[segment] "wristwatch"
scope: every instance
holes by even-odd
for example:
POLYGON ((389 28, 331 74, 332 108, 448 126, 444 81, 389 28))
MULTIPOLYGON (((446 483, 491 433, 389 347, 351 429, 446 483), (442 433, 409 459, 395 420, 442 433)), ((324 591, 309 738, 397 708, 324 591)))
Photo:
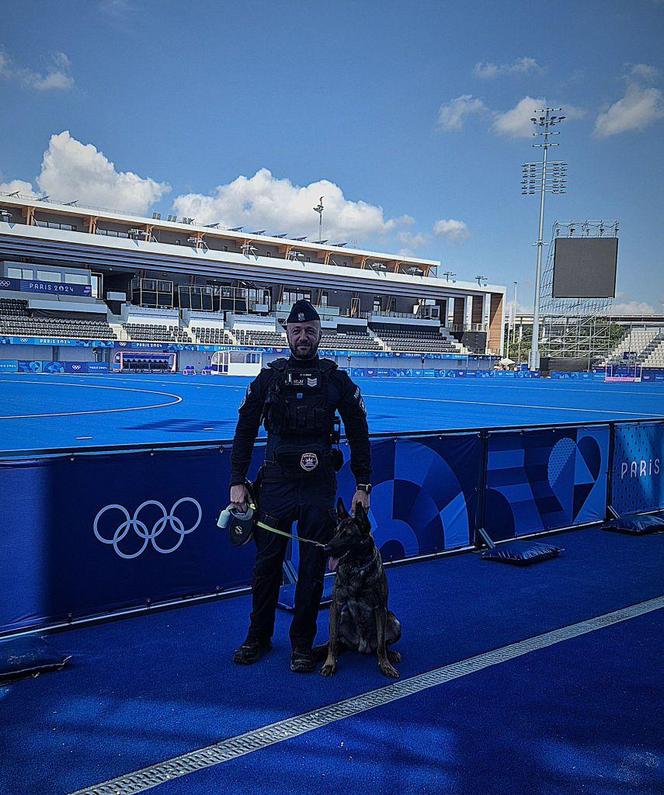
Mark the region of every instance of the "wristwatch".
POLYGON ((370 494, 372 489, 372 485, 370 484, 362 484, 358 483, 355 488, 359 491, 362 491, 366 493, 366 494, 370 494))

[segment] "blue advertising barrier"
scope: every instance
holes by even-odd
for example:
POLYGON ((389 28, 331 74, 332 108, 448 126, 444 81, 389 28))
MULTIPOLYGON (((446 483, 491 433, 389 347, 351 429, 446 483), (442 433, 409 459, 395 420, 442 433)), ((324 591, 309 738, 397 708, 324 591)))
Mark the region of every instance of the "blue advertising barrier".
POLYGON ((38 360, 0 360, 0 372, 43 373, 55 374, 60 373, 72 373, 76 374, 85 373, 108 373, 110 369, 110 364, 103 362, 46 361, 38 360))
MULTIPOLYGON (((107 448, 60 453, 8 454, 0 462, 0 506, 3 516, 3 543, 0 558, 0 634, 201 595, 210 595, 249 586, 254 554, 253 544, 236 549, 216 526, 217 513, 227 504, 230 466, 230 442, 203 445, 167 444, 123 452, 107 448)), ((664 505, 661 464, 664 454, 664 422, 636 422, 500 430, 492 429, 372 437, 373 489, 370 513, 376 539, 385 560, 394 561, 456 549, 475 543, 476 528, 481 524, 495 541, 604 520, 607 511, 610 449, 615 450, 611 465, 614 505, 618 511, 649 510, 664 505)), ((338 475, 338 492, 348 504, 355 488, 347 444, 343 443, 344 464, 338 475)), ((248 477, 254 478, 263 457, 263 445, 257 444, 248 477)))
POLYGON ((0 631, 44 625, 185 596, 212 593, 249 584, 253 547, 232 548, 226 534, 215 526, 220 509, 227 504, 230 457, 227 449, 209 448, 97 455, 82 455, 0 462, 0 502, 3 514, 3 541, 0 559, 0 631))
POLYGON ((487 473, 484 509, 486 529, 493 541, 603 520, 606 513, 608 461, 610 427, 601 425, 492 432, 488 439, 487 473))
POLYGON ((620 514, 626 514, 656 510, 664 505, 664 475, 662 471, 664 459, 664 423, 644 422, 642 423, 620 423, 615 426, 614 454, 612 463, 611 496, 611 506, 620 514))

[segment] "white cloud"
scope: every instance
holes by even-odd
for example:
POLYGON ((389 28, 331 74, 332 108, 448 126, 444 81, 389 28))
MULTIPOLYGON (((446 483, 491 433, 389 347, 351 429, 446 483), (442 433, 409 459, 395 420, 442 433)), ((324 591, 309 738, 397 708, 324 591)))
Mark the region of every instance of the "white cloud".
POLYGON ((645 80, 656 80, 660 75, 660 70, 653 66, 646 64, 638 63, 640 64, 628 64, 626 65, 629 71, 629 74, 633 77, 645 80))
POLYGON ((68 130, 51 137, 48 148, 43 157, 41 172, 37 180, 39 188, 53 199, 64 201, 78 200, 79 204, 103 207, 139 215, 145 214, 148 208, 171 189, 166 183, 159 183, 149 178, 142 178, 134 173, 117 171, 114 164, 91 144, 83 144, 71 136, 68 130))
POLYGON ((466 117, 475 114, 481 113, 487 110, 486 106, 482 100, 466 93, 454 99, 446 105, 441 105, 438 115, 438 128, 444 131, 459 131, 463 129, 463 125, 466 117))
POLYGON ((440 219, 434 223, 433 231, 436 236, 443 237, 455 242, 461 242, 465 240, 470 236, 470 232, 465 222, 453 219, 440 219))
POLYGON ((496 133, 512 137, 531 137, 533 130, 533 125, 531 118, 537 110, 546 107, 546 100, 542 98, 534 98, 527 96, 518 102, 515 107, 503 113, 497 112, 494 116, 492 128, 496 133))
POLYGON ((17 82, 26 87, 37 91, 68 90, 74 86, 74 80, 71 74, 71 62, 65 53, 59 52, 54 53, 44 73, 37 72, 29 68, 14 65, 7 54, 0 51, 0 77, 17 82))
POLYGON ((638 315, 645 314, 653 314, 656 310, 650 303, 632 300, 630 301, 612 304, 606 312, 611 315, 622 314, 634 314, 638 315))
POLYGON ((323 237, 334 241, 360 239, 390 231, 401 225, 411 225, 413 220, 410 216, 386 220, 382 208, 362 201, 353 201, 346 199, 341 188, 329 180, 320 180, 305 186, 294 185, 287 179, 276 179, 268 169, 262 168, 252 177, 239 176, 231 182, 217 187, 212 195, 192 194, 178 196, 172 203, 177 214, 195 218, 197 223, 219 223, 228 227, 242 225, 248 228, 266 228, 274 233, 281 232, 300 235, 308 234, 313 241, 318 237, 318 217, 312 210, 323 195, 323 237))
POLYGON ((501 76, 508 75, 538 73, 543 71, 535 59, 528 57, 522 57, 517 59, 513 63, 498 65, 490 62, 484 63, 480 62, 476 64, 473 71, 475 76, 482 79, 492 79, 501 76))
POLYGON ((0 194, 14 193, 18 191, 21 195, 28 198, 36 196, 31 183, 21 180, 12 180, 5 183, 0 183, 0 194))
POLYGON ((596 120, 594 131, 596 137, 603 138, 629 131, 641 131, 658 119, 664 117, 664 97, 661 90, 653 87, 643 88, 635 84, 630 84, 624 96, 613 104, 605 111, 600 113, 596 120))
POLYGON ((397 239, 409 250, 420 248, 429 242, 429 236, 424 233, 417 233, 406 231, 402 231, 397 234, 397 239))

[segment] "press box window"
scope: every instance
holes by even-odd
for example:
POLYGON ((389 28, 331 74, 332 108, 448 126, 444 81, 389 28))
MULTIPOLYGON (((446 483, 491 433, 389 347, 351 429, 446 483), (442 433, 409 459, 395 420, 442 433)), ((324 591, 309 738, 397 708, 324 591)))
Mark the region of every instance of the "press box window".
POLYGON ((85 274, 80 274, 67 273, 65 276, 65 281, 66 283, 87 285, 90 284, 90 278, 85 274))
POLYGON ((62 274, 57 272, 49 271, 37 271, 37 279, 42 281, 55 282, 62 282, 62 274))

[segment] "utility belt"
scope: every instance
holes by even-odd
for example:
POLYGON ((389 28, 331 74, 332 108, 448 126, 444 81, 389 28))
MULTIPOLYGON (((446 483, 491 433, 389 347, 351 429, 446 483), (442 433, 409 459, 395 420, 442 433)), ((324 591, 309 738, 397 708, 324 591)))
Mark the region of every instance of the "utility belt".
POLYGON ((343 456, 340 450, 321 443, 311 443, 301 442, 296 444, 282 443, 275 447, 263 465, 263 477, 293 477, 297 476, 308 477, 324 474, 330 474, 339 470, 343 464, 343 456))

